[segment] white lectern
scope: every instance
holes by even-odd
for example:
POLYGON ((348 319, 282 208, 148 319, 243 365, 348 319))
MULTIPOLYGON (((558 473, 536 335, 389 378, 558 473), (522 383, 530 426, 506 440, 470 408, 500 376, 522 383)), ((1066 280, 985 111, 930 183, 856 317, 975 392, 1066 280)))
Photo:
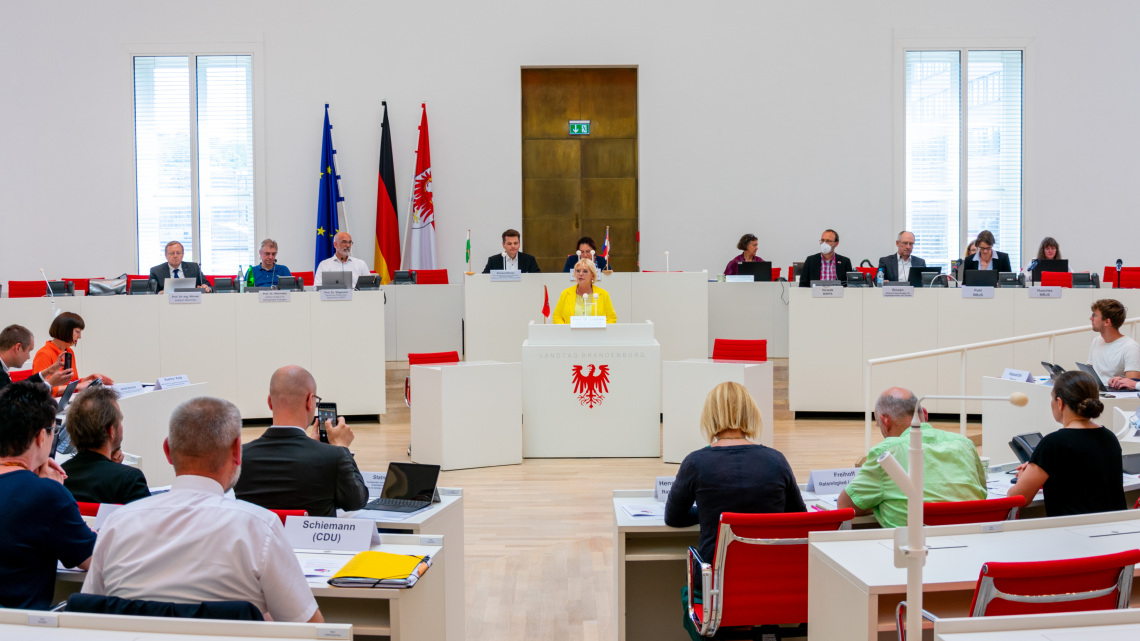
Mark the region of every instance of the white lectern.
POLYGON ((705 359, 690 359, 682 361, 666 361, 663 365, 663 386, 662 407, 663 417, 662 440, 662 460, 667 463, 680 463, 687 454, 708 445, 700 433, 700 417, 708 393, 721 382, 732 381, 744 385, 760 409, 762 426, 758 442, 769 447, 773 445, 773 371, 771 362, 728 361, 705 359))
POLYGON ((660 347, 654 336, 654 325, 647 323, 611 324, 602 329, 572 329, 567 325, 529 325, 529 337, 523 344, 523 457, 657 457, 660 453, 660 347))
POLYGON ((175 477, 173 468, 167 460, 163 450, 163 443, 168 434, 170 417, 176 407, 183 402, 192 398, 210 395, 208 383, 200 383, 186 386, 143 393, 121 398, 118 403, 123 415, 123 451, 140 456, 139 468, 143 471, 148 484, 152 487, 170 485, 175 477))
POLYGON ((522 463, 522 405, 521 400, 522 378, 521 364, 484 361, 436 365, 412 366, 409 371, 412 397, 411 428, 412 457, 415 462, 440 465, 442 470, 466 469, 522 463))

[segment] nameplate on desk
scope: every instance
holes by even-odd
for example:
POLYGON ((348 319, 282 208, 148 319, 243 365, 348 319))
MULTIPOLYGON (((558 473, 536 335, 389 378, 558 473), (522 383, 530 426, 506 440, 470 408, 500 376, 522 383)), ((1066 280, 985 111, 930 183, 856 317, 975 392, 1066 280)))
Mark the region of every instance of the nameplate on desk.
POLYGON ((136 382, 116 384, 112 386, 119 394, 121 398, 135 395, 143 393, 146 391, 141 382, 137 381, 136 382))
POLYGON ((841 286, 813 286, 811 289, 813 298, 844 298, 844 288, 841 286))
POLYGON ((755 278, 751 275, 726 275, 725 280, 727 282, 754 282, 755 278))
POLYGON ((806 486, 807 491, 820 495, 838 495, 855 476, 860 468, 837 468, 839 469, 817 470, 811 471, 806 486))
POLYGON ((1060 299, 1062 295, 1062 287, 1057 286, 1057 287, 1030 286, 1028 289, 1028 298, 1060 299))
POLYGON ((48 627, 58 627, 58 615, 54 612, 40 612, 27 615, 27 625, 31 626, 48 627))
POLYGON ((171 389, 190 385, 191 383, 187 375, 178 375, 174 376, 161 377, 156 379, 155 390, 171 389))
POLYGON ((1010 368, 1005 368, 1001 378, 1005 380, 1030 383, 1034 383, 1034 378, 1029 371, 1018 370, 1010 368))
POLYGON ((259 303, 268 303, 291 302, 291 291, 287 290, 264 290, 258 292, 258 297, 259 303))
POLYGON ((331 551, 357 552, 370 549, 373 534, 376 530, 375 520, 369 519, 350 519, 344 518, 288 516, 285 525, 286 534, 290 544, 295 549, 317 549, 331 551))
POLYGON ((570 324, 571 329, 606 329, 607 316, 572 316, 570 324))
POLYGON ((676 476, 661 476, 656 478, 654 495, 657 501, 664 502, 668 499, 668 495, 675 480, 676 476))
POLYGON ((437 488, 438 494, 441 496, 462 496, 462 488, 437 488))
POLYGON ((365 472, 361 472, 365 484, 369 491, 369 496, 380 496, 382 491, 386 476, 386 472, 365 472))
POLYGON ((522 272, 519 270, 490 270, 490 282, 520 282, 522 272))
POLYGON ((961 286, 962 298, 969 299, 990 299, 994 298, 994 287, 985 287, 961 286))
POLYGON ((914 297, 914 287, 909 285, 883 285, 881 289, 882 293, 882 297, 914 297))
POLYGON ((322 289, 320 292, 320 301, 351 301, 352 299, 353 290, 345 288, 346 289, 322 289))
POLYGON ((193 291, 191 292, 171 292, 167 294, 169 304, 200 304, 202 301, 202 291, 193 291))

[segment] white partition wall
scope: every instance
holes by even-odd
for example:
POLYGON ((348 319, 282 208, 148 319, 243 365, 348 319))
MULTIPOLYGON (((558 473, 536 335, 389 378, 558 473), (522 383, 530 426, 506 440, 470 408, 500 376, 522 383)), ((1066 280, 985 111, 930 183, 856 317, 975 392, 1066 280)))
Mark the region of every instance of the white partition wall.
POLYGON ((714 339, 762 339, 767 341, 768 358, 788 358, 788 336, 789 282, 760 282, 746 283, 709 282, 707 286, 709 323, 708 336, 708 354, 711 358, 714 339))
MULTIPOLYGON (((521 346, 527 335, 527 326, 530 321, 542 322, 543 293, 542 288, 543 274, 521 274, 521 282, 491 282, 490 275, 475 274, 464 278, 464 294, 465 355, 468 360, 493 360, 507 362, 521 361, 521 346)), ((552 311, 557 301, 557 292, 551 292, 550 304, 552 311)))
POLYGON ((707 272, 642 272, 632 274, 631 313, 628 322, 638 323, 648 321, 653 322, 656 339, 661 344, 661 355, 664 360, 680 360, 690 358, 705 358, 708 354, 708 317, 707 272))
POLYGON ((690 359, 683 361, 667 361, 662 364, 662 461, 668 463, 680 463, 688 453, 708 445, 701 433, 700 418, 708 392, 721 383, 729 381, 743 384, 759 407, 762 421, 758 442, 769 447, 773 446, 773 370, 771 362, 714 361, 707 359, 690 359))
POLYGON ((174 471, 164 454, 163 443, 168 434, 170 417, 174 409, 183 402, 192 398, 211 395, 211 387, 206 382, 187 386, 149 392, 121 398, 119 404, 123 417, 123 441, 122 448, 124 452, 140 456, 139 465, 151 487, 170 485, 174 478, 174 471))
POLYGON ((463 285, 459 284, 396 286, 388 289, 389 294, 385 320, 395 322, 391 331, 395 336, 395 348, 386 352, 388 360, 406 361, 408 353, 452 351, 463 352, 463 285), (392 316, 387 315, 388 308, 392 310, 392 316))
MULTIPOLYGON (((81 376, 96 372, 107 375, 117 382, 147 381, 152 383, 160 369, 160 325, 158 309, 153 296, 104 296, 82 298, 82 313, 86 326, 83 339, 76 346, 81 376)), ((41 331, 35 330, 37 339, 41 339, 41 331)), ((42 338, 47 339, 46 326, 42 338)), ((20 299, 3 301, 7 304, 20 299)))
POLYGON ((310 294, 311 324, 310 333, 313 343, 312 358, 310 370, 318 383, 318 393, 326 399, 337 403, 341 415, 368 414, 384 414, 386 410, 385 386, 384 293, 377 291, 354 292, 352 301, 321 301, 317 292, 310 294))
MULTIPOLYGON (((916 289, 914 298, 887 298, 869 293, 862 296, 863 360, 905 353, 935 349, 939 346, 937 327, 938 316, 937 297, 938 291, 933 289, 916 289)), ((936 358, 877 366, 872 372, 871 389, 874 396, 889 387, 902 385, 910 388, 919 396, 937 393, 939 388, 938 367, 936 358)), ((857 392, 862 396, 863 390, 861 384, 857 392)), ((849 290, 847 294, 854 294, 858 290, 849 290)), ((877 294, 882 290, 872 290, 877 294)))
MULTIPOLYGON (((237 404, 242 404, 237 391, 238 367, 237 349, 238 333, 236 314, 238 294, 202 295, 201 304, 170 304, 166 295, 148 297, 158 308, 161 337, 158 346, 161 367, 154 377, 147 377, 144 382, 162 376, 187 375, 191 382, 210 382, 212 393, 237 404)), ((267 379, 265 385, 267 394, 268 386, 267 379)))
POLYGON ((312 340, 302 340, 311 329, 310 308, 310 297, 293 293, 288 302, 261 303, 257 294, 229 295, 236 301, 238 338, 236 343, 237 359, 241 364, 242 375, 237 379, 237 404, 243 417, 268 416, 270 412, 267 401, 270 378, 274 371, 285 365, 311 363, 314 347, 312 340))
POLYGON ((856 289, 845 290, 843 298, 813 299, 811 289, 794 287, 790 290, 791 303, 789 319, 789 407, 794 411, 853 411, 861 408, 863 367, 862 337, 863 333, 862 290, 856 289))
MULTIPOLYGON (((971 299, 963 297, 960 289, 948 289, 939 293, 937 327, 940 348, 1010 337, 1014 335, 1014 297, 1027 297, 1026 289, 994 289, 994 299, 971 299)), ((966 378, 966 395, 981 395, 981 380, 983 376, 999 376, 1005 368, 1013 366, 1014 350, 1012 344, 970 353, 967 359, 966 378)), ((945 355, 937 358, 939 370, 939 388, 943 394, 961 394, 961 376, 960 355, 945 355)), ((934 401, 924 407, 931 412, 960 412, 961 401, 934 401)), ((980 401, 967 401, 966 406, 968 413, 979 413, 983 410, 980 401)))

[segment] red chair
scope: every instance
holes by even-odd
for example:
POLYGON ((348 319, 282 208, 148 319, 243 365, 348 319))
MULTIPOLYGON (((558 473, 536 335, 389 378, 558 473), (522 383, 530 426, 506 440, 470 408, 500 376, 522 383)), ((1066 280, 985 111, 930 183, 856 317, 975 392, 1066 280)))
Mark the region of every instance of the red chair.
MULTIPOLYGON (((990 562, 982 566, 971 606, 971 617, 1022 615, 1120 609, 1128 609, 1134 566, 1140 559, 1140 549, 1093 557, 1029 562, 990 562)), ((900 641, 905 641, 903 613, 907 604, 903 600, 895 609, 900 641)), ((938 618, 924 610, 923 617, 933 622, 938 618)))
POLYGON ((41 280, 35 280, 31 281, 9 281, 9 298, 43 297, 47 295, 47 285, 45 281, 41 280))
POLYGON ((1044 287, 1055 287, 1072 288, 1072 273, 1068 272, 1047 272, 1043 271, 1041 274, 1041 280, 1040 285, 1044 287))
POLYGON ((1102 278, 1102 283, 1107 285, 1107 284, 1111 283, 1113 287, 1118 287, 1118 274, 1115 266, 1106 266, 1102 278))
POLYGON ((149 281, 149 275, 139 275, 126 275, 127 284, 127 292, 131 292, 131 282, 138 280, 149 281))
POLYGON ((979 523, 1016 519, 1020 508, 1026 504, 1025 496, 1012 496, 999 499, 943 502, 924 502, 924 524, 928 526, 979 523))
POLYGON ((292 276, 302 279, 302 282, 307 286, 313 286, 314 282, 314 272, 310 271, 308 272, 292 272, 292 276))
POLYGON ((288 516, 299 516, 301 517, 308 516, 308 512, 305 510, 289 510, 271 509, 269 510, 278 516, 284 526, 288 516))
POLYGON ((751 361, 766 362, 766 340, 744 340, 722 339, 714 339, 713 360, 751 361))
POLYGON ((1140 268, 1129 268, 1125 267, 1121 272, 1120 277, 1120 288, 1140 288, 1140 268), (1137 269, 1139 271, 1129 271, 1133 269, 1137 269))
POLYGON ((412 273, 415 274, 415 282, 420 285, 429 284, 448 284, 448 277, 446 269, 437 269, 433 270, 412 270, 412 273))
POLYGON ((81 516, 92 517, 98 516, 97 515, 100 504, 92 502, 77 502, 81 516))
POLYGON ((689 592, 688 617, 701 636, 712 637, 719 630, 730 627, 755 627, 759 625, 806 624, 808 617, 808 532, 838 529, 854 517, 854 510, 848 508, 834 511, 766 514, 722 513, 716 550, 711 564, 702 560, 696 549, 690 547, 687 583, 689 592), (696 603, 694 590, 701 587, 702 603, 696 603))
MULTIPOLYGON (((863 274, 868 281, 873 282, 878 274, 878 267, 871 267, 861 266, 854 268, 858 271, 863 274)), ((846 280, 846 274, 837 274, 840 280, 846 280)))
POLYGON ((9 374, 11 382, 17 382, 22 381, 27 379, 34 374, 33 370, 29 368, 30 369, 19 370, 15 370, 9 371, 9 374))
POLYGON ((775 281, 780 278, 782 269, 778 267, 773 267, 772 270, 771 281, 775 281))
POLYGON ((233 279, 237 277, 236 274, 232 275, 204 275, 204 278, 207 282, 210 287, 213 288, 215 287, 215 278, 229 279, 233 279))
MULTIPOLYGON (((456 363, 460 361, 457 350, 447 352, 425 353, 408 353, 409 367, 415 365, 422 365, 456 363)), ((410 375, 405 377, 405 403, 410 409, 410 375)))

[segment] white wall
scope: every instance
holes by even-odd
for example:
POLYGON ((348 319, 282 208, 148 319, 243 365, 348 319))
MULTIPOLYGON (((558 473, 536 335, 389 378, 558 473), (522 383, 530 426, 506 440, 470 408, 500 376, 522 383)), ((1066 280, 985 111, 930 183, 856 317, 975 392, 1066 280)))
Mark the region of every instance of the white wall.
POLYGON ((671 268, 722 270, 743 231, 761 235, 760 254, 782 266, 811 253, 824 226, 841 231, 840 252, 856 260, 887 254, 899 225, 894 168, 893 39, 898 32, 925 28, 1031 38, 1027 67, 1024 249, 1033 252, 1042 235, 1056 236, 1075 268, 1099 268, 1118 256, 1140 265, 1135 248, 1139 133, 1134 121, 1140 94, 1134 38, 1140 6, 1131 0, 1093 2, 960 0, 948 3, 830 0, 791 2, 732 0, 710 3, 667 1, 302 2, 297 0, 167 2, 66 0, 8 4, 0 30, 0 228, 6 241, 0 259, 0 281, 37 277, 41 265, 53 276, 112 275, 135 269, 130 65, 127 43, 262 42, 264 153, 257 161, 266 183, 264 230, 281 243, 280 261, 296 269, 311 269, 323 103, 328 101, 357 255, 371 262, 381 98, 388 100, 395 149, 398 201, 404 218, 421 100, 428 102, 440 260, 458 278, 466 228, 472 228, 475 261, 498 251, 499 231, 521 225, 520 66, 637 65, 639 69, 641 265, 662 270, 664 249, 671 250, 671 268))

